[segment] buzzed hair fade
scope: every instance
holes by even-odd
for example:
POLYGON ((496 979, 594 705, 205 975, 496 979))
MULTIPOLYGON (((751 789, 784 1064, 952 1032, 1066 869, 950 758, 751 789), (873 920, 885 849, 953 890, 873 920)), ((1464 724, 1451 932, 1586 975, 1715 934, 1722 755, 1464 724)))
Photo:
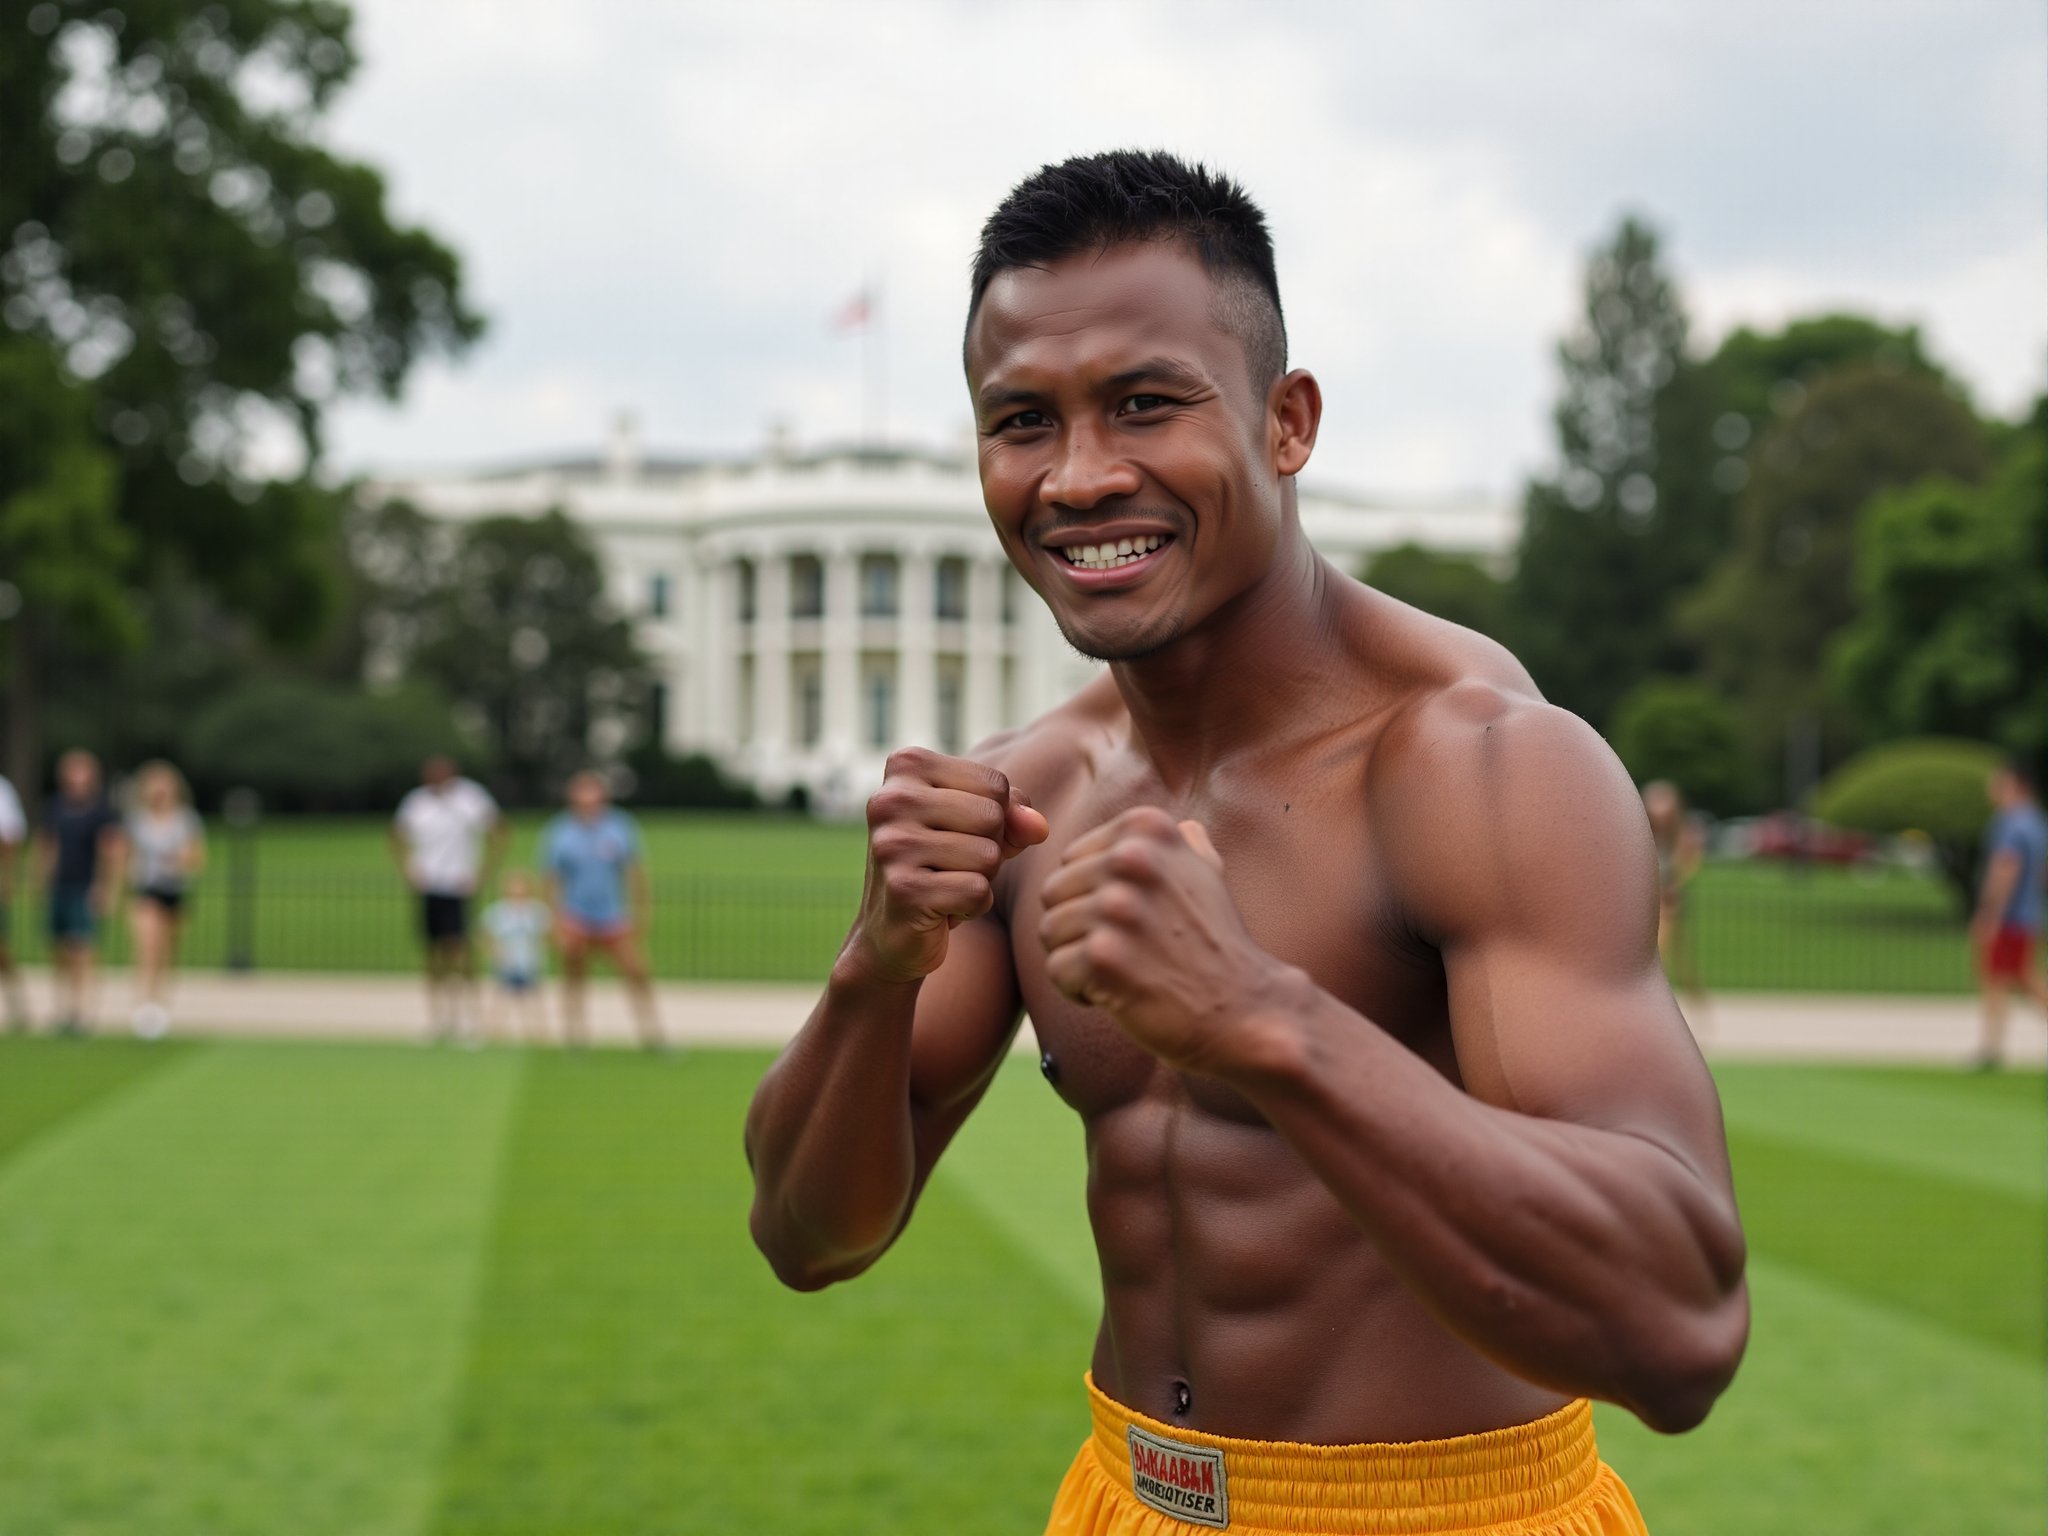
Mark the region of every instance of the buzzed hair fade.
POLYGON ((973 264, 968 334, 990 283, 1006 269, 1045 267, 1075 254, 1152 241, 1182 244, 1199 259, 1217 291, 1217 324, 1241 340, 1254 387, 1261 392, 1286 370, 1287 344, 1272 243, 1264 213, 1233 178, 1163 151, 1116 150, 1048 164, 1015 186, 984 223, 973 264))

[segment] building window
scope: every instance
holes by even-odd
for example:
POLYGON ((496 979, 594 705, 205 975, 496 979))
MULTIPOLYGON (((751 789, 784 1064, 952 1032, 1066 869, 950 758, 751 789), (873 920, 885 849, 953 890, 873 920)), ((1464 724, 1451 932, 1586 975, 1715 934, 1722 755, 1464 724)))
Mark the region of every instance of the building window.
POLYGON ((818 619, 822 617, 824 605, 824 572, 821 560, 816 555, 797 555, 790 560, 790 616, 794 619, 818 619))
POLYGON ((967 596, 967 565, 965 560, 958 557, 948 557, 938 562, 936 569, 935 598, 935 617, 942 621, 960 621, 966 618, 967 596))
POLYGON ((964 751, 962 709, 963 679, 958 658, 940 658, 937 680, 937 734, 940 751, 949 755, 958 755, 964 751))
POLYGON ((737 661, 736 694, 737 737, 743 743, 751 743, 755 736, 755 658, 750 655, 741 655, 737 661))
POLYGON ((649 576, 646 610, 649 617, 659 619, 669 617, 671 602, 671 579, 667 573, 657 572, 649 576))
POLYGON ((1006 565, 1001 573, 1000 594, 1000 619, 1005 626, 1016 623, 1017 607, 1017 590, 1021 581, 1015 567, 1006 565))
POLYGON ((752 561, 743 559, 736 562, 735 569, 737 591, 736 600, 739 622, 749 624, 756 621, 757 593, 757 578, 756 567, 752 561))
POLYGON ((887 750, 893 742, 894 720, 895 679, 891 670, 876 668, 870 671, 865 679, 864 698, 866 710, 866 734, 869 747, 875 750, 887 750))
POLYGON ((665 683, 656 681, 649 684, 646 697, 645 730, 645 742, 657 747, 664 747, 666 743, 669 708, 669 690, 665 683))
POLYGON ((814 662, 799 672, 797 692, 797 740, 803 747, 813 748, 819 745, 823 734, 823 696, 822 673, 814 662))
POLYGON ((865 618, 894 618, 898 612, 898 562, 893 556, 871 555, 862 558, 860 567, 861 615, 865 618))

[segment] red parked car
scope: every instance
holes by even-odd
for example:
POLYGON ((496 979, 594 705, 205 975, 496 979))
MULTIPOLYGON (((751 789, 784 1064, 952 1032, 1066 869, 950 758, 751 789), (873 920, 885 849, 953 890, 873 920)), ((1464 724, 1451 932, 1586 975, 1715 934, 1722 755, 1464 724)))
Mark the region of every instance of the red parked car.
POLYGON ((1865 834, 1840 828, 1782 810, 1760 818, 1752 828, 1749 852, 1752 857, 1774 857, 1834 864, 1854 864, 1871 856, 1874 850, 1873 839, 1865 834))

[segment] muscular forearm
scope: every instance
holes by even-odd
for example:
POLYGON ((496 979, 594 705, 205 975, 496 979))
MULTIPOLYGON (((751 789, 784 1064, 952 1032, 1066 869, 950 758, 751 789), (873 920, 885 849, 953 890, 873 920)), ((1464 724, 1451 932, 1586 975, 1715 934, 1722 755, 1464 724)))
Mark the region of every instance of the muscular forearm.
POLYGON ((1675 1154, 1641 1137, 1517 1113, 1474 1100, 1389 1035, 1302 978, 1294 980, 1286 1013, 1252 1022, 1249 1055, 1222 1073, 1252 1099, 1444 1322, 1474 1347, 1526 1378, 1560 1390, 1623 1403, 1654 1427, 1674 1431, 1698 1422, 1733 1372, 1747 1328, 1740 1231, 1725 1199, 1675 1154))
POLYGON ((876 981, 836 974, 805 1026, 758 1088, 746 1126, 746 1148, 756 1183, 751 1228, 755 1241, 785 1284, 808 1290, 860 1272, 885 1250, 902 1225, 917 1182, 916 1134, 910 1096, 911 1035, 919 983, 876 981))

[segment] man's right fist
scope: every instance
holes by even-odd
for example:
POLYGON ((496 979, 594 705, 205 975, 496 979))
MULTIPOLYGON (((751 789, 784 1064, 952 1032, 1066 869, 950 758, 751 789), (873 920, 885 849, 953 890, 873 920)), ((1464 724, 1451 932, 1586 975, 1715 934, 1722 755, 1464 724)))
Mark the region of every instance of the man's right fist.
POLYGON ((1048 822, 1000 770, 916 747, 896 751, 887 761, 883 786, 868 800, 869 855, 860 916, 850 937, 848 958, 876 980, 916 981, 936 970, 945 957, 951 926, 981 916, 993 906, 993 879, 1003 862, 1048 837, 1048 822))

